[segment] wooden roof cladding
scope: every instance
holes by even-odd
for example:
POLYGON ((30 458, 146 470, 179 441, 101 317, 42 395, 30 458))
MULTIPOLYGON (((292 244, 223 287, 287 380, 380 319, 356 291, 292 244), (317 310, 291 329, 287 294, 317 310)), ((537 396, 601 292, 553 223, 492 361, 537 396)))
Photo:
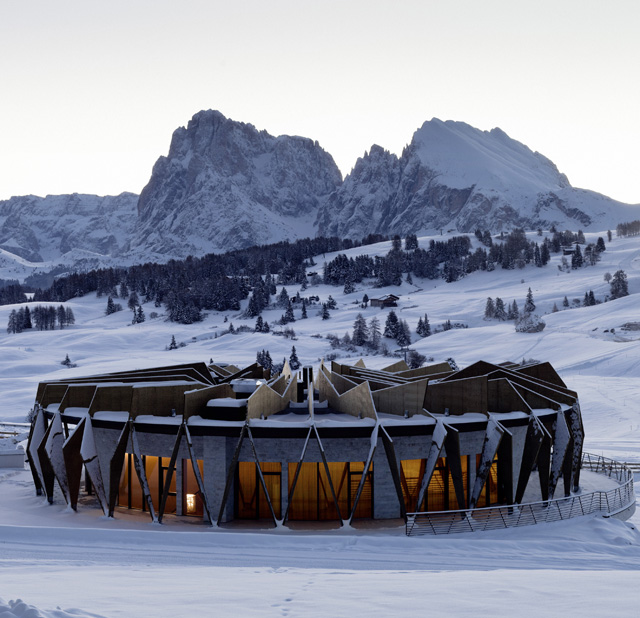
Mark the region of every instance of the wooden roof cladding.
POLYGON ((337 394, 343 394, 357 385, 368 383, 377 412, 396 414, 421 412, 423 408, 429 412, 456 415, 471 413, 487 414, 491 412, 502 413, 519 411, 529 414, 535 409, 560 409, 562 405, 573 405, 577 400, 577 392, 569 390, 549 362, 524 365, 510 363, 496 364, 479 361, 462 370, 452 371, 446 362, 414 370, 405 370, 403 360, 389 367, 392 371, 366 369, 360 360, 354 367, 333 362, 329 378, 337 394))

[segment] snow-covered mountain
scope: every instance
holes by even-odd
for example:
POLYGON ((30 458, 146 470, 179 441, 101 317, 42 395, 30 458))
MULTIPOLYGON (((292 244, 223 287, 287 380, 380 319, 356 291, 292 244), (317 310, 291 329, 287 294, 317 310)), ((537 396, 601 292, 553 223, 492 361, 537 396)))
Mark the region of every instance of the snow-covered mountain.
POLYGON ((179 128, 174 132, 168 156, 159 158, 154 167, 150 181, 142 191, 138 203, 138 221, 130 245, 130 253, 172 257, 233 249, 314 235, 313 224, 319 209, 330 194, 341 185, 342 177, 332 157, 315 142, 307 138, 286 136, 275 137, 250 125, 226 119, 220 112, 210 110, 197 113, 185 128, 179 128))
POLYGON ((423 234, 449 230, 469 232, 479 228, 494 232, 514 227, 601 230, 614 228, 619 222, 640 218, 640 205, 630 206, 590 191, 574 188, 549 159, 512 139, 499 129, 482 131, 460 122, 433 120, 424 123, 400 157, 374 145, 344 180, 330 155, 311 139, 288 136, 275 137, 248 124, 230 120, 215 110, 198 112, 187 125, 174 131, 168 155, 160 157, 139 197, 128 193, 113 197, 78 195, 15 197, 0 203, 0 249, 25 259, 80 267, 171 259, 317 235, 334 235, 359 239, 371 233, 394 234, 423 234))
POLYGON ((461 122, 433 120, 424 123, 399 158, 375 145, 357 164, 320 212, 317 220, 318 234, 357 238, 373 232, 388 234, 425 233, 449 228, 467 233, 478 228, 494 231, 520 226, 529 229, 540 227, 547 229, 555 224, 558 228, 593 230, 614 227, 620 221, 639 216, 640 208, 621 203, 596 193, 572 187, 567 179, 549 159, 514 140, 501 130, 481 131, 461 122))
POLYGON ((34 262, 64 261, 66 253, 68 263, 72 263, 91 254, 106 255, 118 255, 131 237, 137 218, 136 207, 138 197, 131 193, 123 193, 117 196, 100 197, 95 195, 72 194, 68 195, 52 195, 44 197, 29 196, 13 197, 0 203, 0 248, 21 258, 34 262))

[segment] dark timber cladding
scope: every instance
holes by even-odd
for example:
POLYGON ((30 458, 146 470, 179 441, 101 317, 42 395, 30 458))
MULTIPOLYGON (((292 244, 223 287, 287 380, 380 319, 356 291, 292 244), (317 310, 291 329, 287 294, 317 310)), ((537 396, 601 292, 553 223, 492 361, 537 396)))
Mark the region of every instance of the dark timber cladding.
POLYGON ((330 519, 341 525, 359 518, 405 518, 418 511, 466 510, 496 504, 520 504, 530 491, 532 475, 539 483, 538 500, 549 500, 561 489, 565 495, 578 490, 584 431, 576 392, 569 389, 548 362, 523 365, 479 361, 455 372, 446 362, 410 370, 403 360, 382 369, 367 368, 362 360, 353 365, 335 363, 294 373, 286 363, 281 374, 272 375, 257 363, 243 368, 225 364, 196 363, 44 382, 38 386, 27 452, 36 490, 54 502, 56 482, 71 508, 83 508, 83 469, 85 492, 93 490, 104 513, 115 517, 123 509, 139 509, 162 523, 168 514, 199 517, 214 526, 236 519, 267 519, 277 525, 296 520, 330 519))

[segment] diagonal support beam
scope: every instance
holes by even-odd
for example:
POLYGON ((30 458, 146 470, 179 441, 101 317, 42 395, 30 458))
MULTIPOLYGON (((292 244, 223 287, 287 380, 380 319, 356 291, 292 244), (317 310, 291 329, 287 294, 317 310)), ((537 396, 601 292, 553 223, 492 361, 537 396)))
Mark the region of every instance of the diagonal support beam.
POLYGON ((567 456, 571 439, 571 434, 563 411, 559 409, 554 425, 555 429, 554 433, 553 450, 551 465, 551 473, 549 483, 549 498, 553 499, 557 484, 563 472, 565 460, 567 456))
POLYGON ((265 482, 263 473, 261 468, 261 464, 257 452, 253 438, 249 425, 247 423, 247 436, 250 442, 260 482, 266 498, 273 520, 275 528, 279 523, 274 510, 269 492, 265 482))
POLYGON ((82 478, 83 462, 81 454, 81 447, 86 421, 86 417, 81 419, 63 445, 63 456, 67 474, 68 488, 68 500, 69 504, 73 510, 77 510, 77 506, 81 482, 82 478))
POLYGON ((403 494, 398 462, 395 452, 393 441, 384 427, 385 426, 380 426, 381 430, 380 434, 394 484, 402 516, 406 523, 407 517, 407 513, 406 506, 403 494))
POLYGON ((45 443, 45 452, 50 464, 51 468, 61 490, 65 501, 70 504, 67 474, 63 452, 63 445, 65 441, 65 435, 60 412, 56 412, 51 422, 49 434, 45 443))
POLYGON ((116 444, 113 454, 109 463, 109 484, 108 507, 108 516, 113 518, 116 503, 119 493, 119 485, 121 477, 128 445, 131 428, 130 419, 124 425, 116 444))
POLYGON ((133 420, 129 420, 130 430, 130 438, 132 450, 134 466, 141 486, 144 498, 148 506, 150 515, 154 523, 157 523, 157 518, 150 491, 147 478, 143 460, 133 420))
POLYGON ((214 526, 214 520, 211 512, 210 505, 201 474, 197 462, 190 432, 186 423, 184 423, 184 433, 187 444, 189 454, 198 487, 200 492, 204 510, 211 525, 214 526))
POLYGON ((515 503, 520 504, 523 498, 534 466, 537 460, 540 449, 544 439, 550 437, 543 425, 536 416, 532 415, 529 420, 523 452, 515 498, 515 503))
POLYGON ((480 464, 477 469, 473 490, 469 505, 469 509, 474 509, 479 499, 490 472, 492 464, 504 433, 502 426, 493 419, 489 419, 483 444, 480 464))
POLYGON ((55 475, 46 451, 46 444, 54 424, 50 423, 46 430, 40 443, 36 447, 37 456, 42 476, 43 485, 48 502, 52 505, 53 501, 54 484, 55 475))
POLYGON ((35 417, 30 427, 29 435, 26 452, 29 465, 33 479, 36 491, 36 495, 42 495, 43 487, 43 478, 37 454, 37 446, 42 440, 47 429, 46 420, 42 408, 36 403, 37 411, 35 417))
POLYGON ((464 482, 462 472, 460 449, 459 436, 458 430, 454 429, 453 427, 447 426, 447 435, 445 439, 445 447, 447 459, 447 463, 454 487, 458 506, 458 510, 463 510, 467 508, 464 491, 464 482))
POLYGON ((166 506, 170 491, 171 484, 175 470, 176 463, 182 439, 185 434, 185 420, 183 416, 183 420, 179 427, 171 456, 165 479, 158 516, 158 522, 162 523, 166 506))
POLYGON ((569 424, 573 440, 573 449, 571 455, 571 464, 572 490, 576 493, 579 489, 579 484, 581 467, 582 453, 584 441, 584 430, 581 413, 580 404, 576 401, 569 413, 569 424))
POLYGON ((366 481, 369 474, 374 454, 376 449, 378 437, 379 422, 377 422, 373 429, 371 437, 371 445, 369 454, 361 477, 348 522, 351 525, 366 481))
POLYGON ((82 460, 104 514, 108 516, 109 512, 108 498, 106 494, 102 476, 102 472, 93 434, 92 422, 90 417, 86 417, 85 424, 80 450, 82 460))
POLYGON ((246 421, 242 428, 240 434, 229 469, 227 471, 227 477, 217 521, 218 526, 221 524, 225 508, 232 485, 236 467, 239 457, 241 449, 247 429, 247 424, 246 421))
POLYGON ((439 459, 443 450, 447 434, 447 427, 442 421, 438 419, 432 437, 431 444, 427 458, 426 465, 421 487, 419 493, 416 509, 420 509, 421 505, 423 504, 428 487, 436 467, 438 459, 439 459))
POLYGON ((312 424, 312 429, 317 441, 329 485, 336 510, 340 525, 343 526, 344 522, 341 514, 337 497, 333 484, 324 449, 315 423, 312 424))
POLYGON ((298 479, 311 435, 314 428, 310 427, 307 434, 300 457, 297 464, 293 480, 288 494, 287 507, 285 514, 283 518, 283 524, 287 522, 292 501, 298 479))

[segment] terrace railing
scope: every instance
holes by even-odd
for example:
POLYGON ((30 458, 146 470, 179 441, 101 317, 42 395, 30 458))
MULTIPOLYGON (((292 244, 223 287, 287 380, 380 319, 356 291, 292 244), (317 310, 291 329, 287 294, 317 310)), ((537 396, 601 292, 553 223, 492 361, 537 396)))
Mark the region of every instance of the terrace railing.
POLYGON ((633 484, 633 473, 626 465, 604 457, 583 452, 582 461, 582 469, 605 475, 617 481, 619 486, 608 491, 598 491, 558 499, 515 505, 489 507, 467 510, 407 513, 406 535, 446 534, 510 528, 569 519, 599 513, 605 516, 611 516, 634 505, 636 500, 633 484))

